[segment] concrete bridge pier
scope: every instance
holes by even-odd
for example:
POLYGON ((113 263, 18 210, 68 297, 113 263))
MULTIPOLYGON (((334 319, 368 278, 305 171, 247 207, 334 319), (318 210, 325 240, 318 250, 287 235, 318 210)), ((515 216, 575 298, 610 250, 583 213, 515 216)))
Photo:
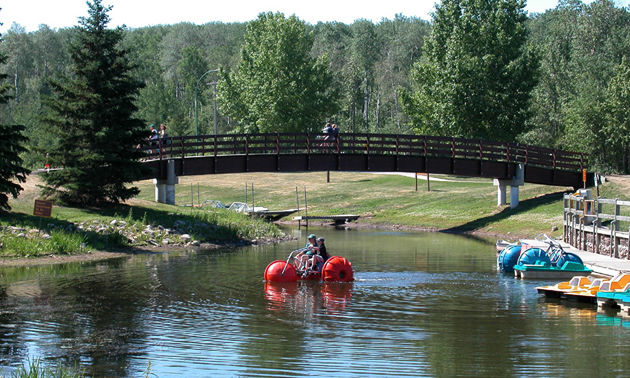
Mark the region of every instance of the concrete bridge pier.
POLYGON ((178 184, 178 179, 175 173, 175 163, 173 159, 169 159, 167 162, 167 179, 153 179, 154 184, 155 188, 155 201, 158 202, 168 204, 175 204, 175 185, 178 184))
POLYGON ((507 190, 507 186, 510 185, 510 208, 513 209, 517 207, 519 203, 519 187, 524 185, 524 164, 517 164, 516 175, 510 180, 494 179, 494 185, 498 187, 497 200, 497 205, 500 206, 506 205, 507 190))

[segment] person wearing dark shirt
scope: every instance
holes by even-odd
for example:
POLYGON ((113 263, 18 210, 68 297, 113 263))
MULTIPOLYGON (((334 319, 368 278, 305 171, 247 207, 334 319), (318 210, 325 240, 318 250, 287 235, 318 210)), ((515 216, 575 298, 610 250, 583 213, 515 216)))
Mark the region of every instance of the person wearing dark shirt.
POLYGON ((323 237, 317 238, 317 246, 315 249, 316 253, 314 253, 310 260, 307 263, 307 268, 314 271, 318 271, 322 268, 325 261, 329 258, 324 241, 325 241, 323 237))
POLYGON ((319 249, 319 255, 323 260, 324 263, 329 258, 329 254, 327 252, 325 244, 324 245, 325 239, 322 237, 321 237, 317 239, 317 241, 319 249))

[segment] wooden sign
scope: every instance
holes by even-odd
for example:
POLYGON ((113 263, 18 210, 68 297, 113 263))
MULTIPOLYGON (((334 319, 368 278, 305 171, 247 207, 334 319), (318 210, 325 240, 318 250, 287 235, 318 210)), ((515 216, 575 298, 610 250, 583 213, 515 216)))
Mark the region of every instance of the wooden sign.
POLYGON ((47 217, 51 217, 52 211, 53 203, 49 201, 39 200, 35 200, 34 210, 33 214, 34 216, 47 217))

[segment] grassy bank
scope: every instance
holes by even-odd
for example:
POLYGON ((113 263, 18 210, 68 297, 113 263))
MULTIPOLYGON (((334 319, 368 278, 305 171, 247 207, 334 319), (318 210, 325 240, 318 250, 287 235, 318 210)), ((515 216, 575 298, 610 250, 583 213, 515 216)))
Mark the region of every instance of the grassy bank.
POLYGON ((172 206, 149 201, 135 200, 115 208, 107 209, 91 210, 54 206, 52 218, 43 218, 32 216, 34 201, 38 196, 39 177, 31 176, 22 194, 15 200, 11 200, 12 211, 0 219, 0 257, 37 257, 41 256, 78 254, 101 250, 119 250, 131 247, 153 247, 176 248, 188 245, 215 244, 219 245, 272 240, 283 237, 282 232, 275 225, 226 210, 172 206))
MULTIPOLYGON (((352 214, 362 215, 358 225, 438 230, 456 232, 481 232, 499 236, 532 237, 542 232, 556 237, 562 234, 562 194, 571 192, 573 188, 527 184, 520 188, 520 204, 515 210, 507 206, 497 206, 497 189, 489 179, 431 175, 428 189, 426 180, 418 180, 417 191, 415 178, 396 175, 382 175, 366 173, 332 172, 328 183, 326 172, 309 172, 305 173, 260 173, 190 176, 181 177, 176 189, 176 202, 181 205, 199 204, 206 200, 219 200, 227 204, 235 201, 245 202, 247 185, 247 203, 252 204, 251 185, 254 184, 254 205, 276 210, 295 208, 305 206, 304 193, 305 189, 309 215, 352 214)), ((624 198, 627 192, 624 179, 618 179, 619 183, 607 183, 601 190, 601 195, 610 198, 624 198)), ((138 183, 142 191, 139 199, 149 201, 153 194, 153 184, 148 181, 138 183)))
MULTIPOLYGON (((532 237, 542 233, 558 238, 562 232, 562 195, 572 188, 526 184, 520 188, 520 206, 515 209, 496 205, 497 188, 487 179, 432 175, 430 181, 416 180, 412 177, 331 171, 329 183, 326 172, 302 173, 259 173, 192 176, 181 177, 176 189, 176 206, 155 203, 153 183, 149 180, 136 183, 141 190, 140 196, 115 209, 85 210, 55 206, 52 218, 43 219, 43 233, 38 231, 42 219, 32 216, 34 199, 38 198, 38 177, 32 176, 18 199, 10 201, 14 211, 0 221, 2 244, 0 256, 29 256, 78 253, 94 250, 114 250, 132 246, 178 246, 193 243, 223 243, 280 237, 281 233, 275 225, 227 211, 197 205, 207 200, 218 200, 226 204, 245 201, 274 210, 287 209, 308 206, 308 215, 358 214, 362 216, 355 226, 437 230, 449 232, 475 232, 503 238, 532 237)), ((608 198, 624 198, 627 191, 626 180, 619 178, 601 188, 601 195, 608 198)))
MULTIPOLYGON (((310 173, 263 173, 181 177, 177 190, 177 204, 195 204, 210 199, 219 200, 226 204, 235 201, 245 202, 245 187, 248 183, 248 203, 252 203, 251 184, 254 183, 255 205, 275 210, 294 208, 305 205, 304 192, 305 188, 309 215, 352 214, 362 215, 359 224, 369 226, 395 227, 463 232, 477 231, 505 235, 529 235, 542 232, 551 233, 554 226, 562 228, 562 194, 571 189, 536 185, 526 185, 521 188, 521 202, 517 209, 511 210, 508 206, 500 207, 496 205, 497 191, 491 180, 439 176, 440 182, 433 176, 428 190, 426 180, 419 180, 417 192, 415 178, 406 176, 331 172, 328 184, 326 172, 310 173)), ((149 201, 153 183, 143 181, 140 185, 142 192, 141 198, 149 201)))

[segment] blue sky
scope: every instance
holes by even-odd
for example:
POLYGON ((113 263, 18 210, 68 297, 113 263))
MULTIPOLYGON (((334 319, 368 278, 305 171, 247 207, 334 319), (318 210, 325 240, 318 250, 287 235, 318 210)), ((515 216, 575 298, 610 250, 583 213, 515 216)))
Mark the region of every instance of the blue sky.
MULTIPOLYGON (((279 0, 239 0, 225 1, 179 0, 172 2, 149 0, 103 0, 103 5, 113 5, 113 9, 110 13, 111 26, 126 25, 133 28, 161 24, 173 24, 185 21, 200 24, 216 21, 223 22, 245 22, 256 18, 259 13, 271 11, 275 12, 279 11, 288 16, 294 14, 300 19, 312 24, 322 21, 337 21, 345 23, 351 23, 358 19, 366 19, 377 22, 384 18, 391 19, 398 13, 408 16, 414 16, 430 20, 430 13, 434 8, 435 0, 421 0, 415 1, 403 0, 367 1, 347 0, 343 1, 325 0, 313 1, 279 0)), ((15 21, 30 32, 37 30, 41 23, 53 28, 71 27, 77 25, 78 18, 87 15, 86 0, 6 0, 1 3, 0 20, 3 24, 0 29, 3 34, 15 21)), ((526 9, 530 13, 543 12, 556 6, 557 0, 529 0, 526 9)), ((630 0, 614 0, 618 6, 627 6, 630 0)), ((586 4, 593 0, 585 0, 586 4)))

